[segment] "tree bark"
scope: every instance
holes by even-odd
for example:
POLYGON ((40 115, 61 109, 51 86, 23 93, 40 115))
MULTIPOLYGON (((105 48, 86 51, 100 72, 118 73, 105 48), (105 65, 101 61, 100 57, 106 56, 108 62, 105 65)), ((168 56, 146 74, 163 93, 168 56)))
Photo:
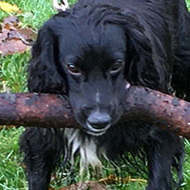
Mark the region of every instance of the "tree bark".
POLYGON ((2 93, 0 96, 0 125, 22 125, 26 127, 29 126, 33 126, 49 128, 49 127, 60 128, 72 127, 72 128, 76 127, 80 127, 75 120, 72 113, 68 100, 62 96, 58 95, 51 94, 29 93, 2 93))
POLYGON ((186 137, 186 138, 190 139, 190 103, 188 102, 170 95, 165 94, 158 91, 152 90, 148 88, 141 87, 131 86, 126 96, 126 103, 125 107, 126 109, 122 119, 129 120, 135 118, 141 122, 145 122, 147 123, 172 132, 180 136, 186 137))
MULTIPOLYGON (((28 93, 2 93, 0 96, 0 125, 16 125, 44 127, 49 128, 49 127, 58 128, 80 128, 79 124, 75 120, 67 98, 59 95, 48 94, 28 93)), ((132 86, 126 88, 126 100, 124 103, 125 111, 121 119, 122 120, 130 121, 135 119, 140 122, 145 122, 151 125, 157 126, 157 127, 168 130, 176 134, 190 139, 190 103, 172 96, 156 91, 152 90, 148 88, 132 86)))

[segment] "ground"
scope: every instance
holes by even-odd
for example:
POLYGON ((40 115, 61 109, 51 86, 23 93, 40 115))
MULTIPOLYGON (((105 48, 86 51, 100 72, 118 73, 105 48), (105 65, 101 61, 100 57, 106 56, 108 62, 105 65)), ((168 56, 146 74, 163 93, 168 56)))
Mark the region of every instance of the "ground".
MULTIPOLYGON (((18 140, 20 135, 24 129, 21 127, 13 127, 8 128, 4 126, 0 126, 0 186, 0 190, 27 190, 27 183, 25 177, 24 171, 24 167, 21 163, 22 159, 22 156, 19 151, 18 140)), ((6 91, 17 92, 23 92, 27 91, 26 84, 26 65, 30 57, 30 50, 28 50, 24 53, 16 53, 12 55, 4 56, 0 56, 0 92, 6 91)), ((17 5, 20 11, 16 13, 10 13, 0 10, 0 21, 2 22, 3 18, 7 17, 11 15, 17 15, 19 19, 22 23, 22 27, 30 26, 35 33, 45 20, 47 20, 55 12, 52 7, 52 0, 34 0, 30 1, 20 0, 6 0, 6 2, 17 5)), ((185 140, 185 148, 186 154, 184 168, 184 181, 183 185, 182 190, 189 190, 190 188, 190 141, 185 140)), ((137 180, 136 182, 130 182, 124 185, 118 184, 114 189, 125 190, 140 190, 145 188, 146 183, 141 183, 137 180)), ((59 189, 60 186, 64 186, 64 176, 58 178, 61 172, 57 171, 52 177, 52 184, 51 182, 52 189, 59 189)), ((107 176, 111 175, 111 171, 105 171, 107 176)), ((190 0, 187 0, 187 4, 190 9, 190 0)), ((76 0, 69 0, 70 4, 74 3, 76 0)), ((141 176, 130 176, 133 178, 141 178, 141 176)))

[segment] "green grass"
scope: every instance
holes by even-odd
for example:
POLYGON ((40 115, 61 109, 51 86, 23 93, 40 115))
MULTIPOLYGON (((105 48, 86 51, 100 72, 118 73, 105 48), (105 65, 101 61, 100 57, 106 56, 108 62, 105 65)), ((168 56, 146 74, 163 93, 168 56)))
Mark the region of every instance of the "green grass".
POLYGON ((17 190, 26 189, 27 187, 25 176, 23 170, 22 166, 21 168, 22 159, 18 151, 19 147, 18 144, 18 140, 20 133, 24 130, 21 128, 12 128, 14 129, 7 130, 3 129, 0 133, 0 161, 1 159, 0 166, 0 189, 3 190, 17 190))
MULTIPOLYGON (((24 129, 22 127, 18 128, 14 128, 7 130, 4 129, 0 131, 0 190, 27 190, 27 184, 23 168, 21 165, 22 157, 19 152, 19 148, 18 143, 20 135, 24 129)), ((19 92, 23 92, 27 91, 26 84, 26 65, 31 56, 29 51, 23 54, 19 54, 19 53, 0 58, 0 92, 4 91, 19 92)), ((28 26, 33 27, 36 31, 41 26, 44 21, 51 17, 51 15, 55 12, 52 7, 52 0, 33 0, 29 1, 23 0, 5 0, 10 3, 15 4, 23 11, 18 15, 23 24, 23 27, 28 26)), ((190 142, 186 140, 185 143, 185 148, 186 154, 184 168, 184 181, 182 190, 190 190, 190 142)), ((127 190, 141 190, 145 189, 145 184, 141 184, 137 182, 131 182, 124 186, 120 185, 112 189, 127 190)), ((61 180, 53 180, 51 185, 56 188, 65 185, 65 178, 63 175, 61 180)), ((0 10, 0 20, 10 15, 0 10)), ((113 173, 111 169, 104 171, 107 176, 113 173)), ((56 175, 61 177, 59 170, 57 170, 56 175)), ((131 178, 136 178, 141 177, 135 174, 131 178)), ((190 0, 188 0, 187 4, 190 9, 190 0)), ((70 0, 71 4, 75 2, 75 0, 70 0)), ((110 168, 109 163, 106 168, 110 168)))
POLYGON ((190 1, 188 0, 186 2, 186 3, 189 10, 190 10, 190 1))
POLYGON ((186 140, 185 143, 185 151, 186 155, 184 165, 184 190, 186 190, 190 189, 190 141, 186 140))
POLYGON ((14 55, 10 55, 5 57, 1 57, 0 60, 0 83, 1 91, 8 91, 10 90, 12 92, 23 92, 27 90, 26 85, 26 64, 29 60, 30 55, 29 51, 22 54, 16 53, 14 55))

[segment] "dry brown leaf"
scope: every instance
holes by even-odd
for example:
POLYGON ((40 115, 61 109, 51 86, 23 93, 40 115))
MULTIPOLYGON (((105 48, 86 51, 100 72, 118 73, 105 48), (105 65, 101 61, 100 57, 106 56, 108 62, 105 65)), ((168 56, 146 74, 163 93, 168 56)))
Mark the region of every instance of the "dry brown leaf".
MULTIPOLYGON (((7 25, 11 27, 12 26, 16 27, 17 26, 18 26, 20 22, 19 21, 17 17, 18 16, 11 16, 4 18, 2 25, 3 23, 3 25, 7 25)), ((9 29, 8 27, 7 29, 9 29)))
POLYGON ((70 185, 65 187, 63 187, 59 190, 78 190, 78 189, 82 190, 86 190, 90 188, 93 190, 104 190, 108 189, 105 187, 108 185, 112 185, 120 183, 125 184, 129 183, 130 182, 147 183, 147 180, 143 179, 132 179, 130 176, 125 178, 120 178, 116 176, 112 175, 107 177, 96 181, 88 181, 82 182, 75 184, 70 185))
POLYGON ((74 184, 64 187, 60 188, 60 190, 78 190, 78 189, 82 190, 86 190, 90 188, 93 190, 105 190, 106 188, 106 186, 102 184, 98 183, 98 181, 86 181, 84 182, 80 182, 76 184, 74 184))
POLYGON ((9 41, 9 40, 5 42, 6 43, 1 44, 0 49, 0 54, 4 55, 8 55, 12 54, 16 52, 23 53, 27 50, 28 46, 24 44, 21 40, 13 40, 9 41))
POLYGON ((30 28, 28 27, 23 29, 22 27, 21 29, 21 24, 16 16, 11 16, 6 18, 5 18, 2 24, 1 23, 0 40, 0 55, 5 55, 12 54, 16 52, 24 53, 31 45, 33 41, 36 37, 36 33, 30 28))

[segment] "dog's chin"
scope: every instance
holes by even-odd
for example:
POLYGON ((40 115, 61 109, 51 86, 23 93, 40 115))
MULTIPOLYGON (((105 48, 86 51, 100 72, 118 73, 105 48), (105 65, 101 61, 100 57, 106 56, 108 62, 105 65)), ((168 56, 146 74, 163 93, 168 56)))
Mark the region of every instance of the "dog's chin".
POLYGON ((111 126, 111 124, 107 125, 105 128, 101 129, 96 129, 92 127, 88 122, 86 125, 86 127, 85 132, 89 134, 89 135, 96 136, 100 136, 106 133, 106 132, 111 126))

